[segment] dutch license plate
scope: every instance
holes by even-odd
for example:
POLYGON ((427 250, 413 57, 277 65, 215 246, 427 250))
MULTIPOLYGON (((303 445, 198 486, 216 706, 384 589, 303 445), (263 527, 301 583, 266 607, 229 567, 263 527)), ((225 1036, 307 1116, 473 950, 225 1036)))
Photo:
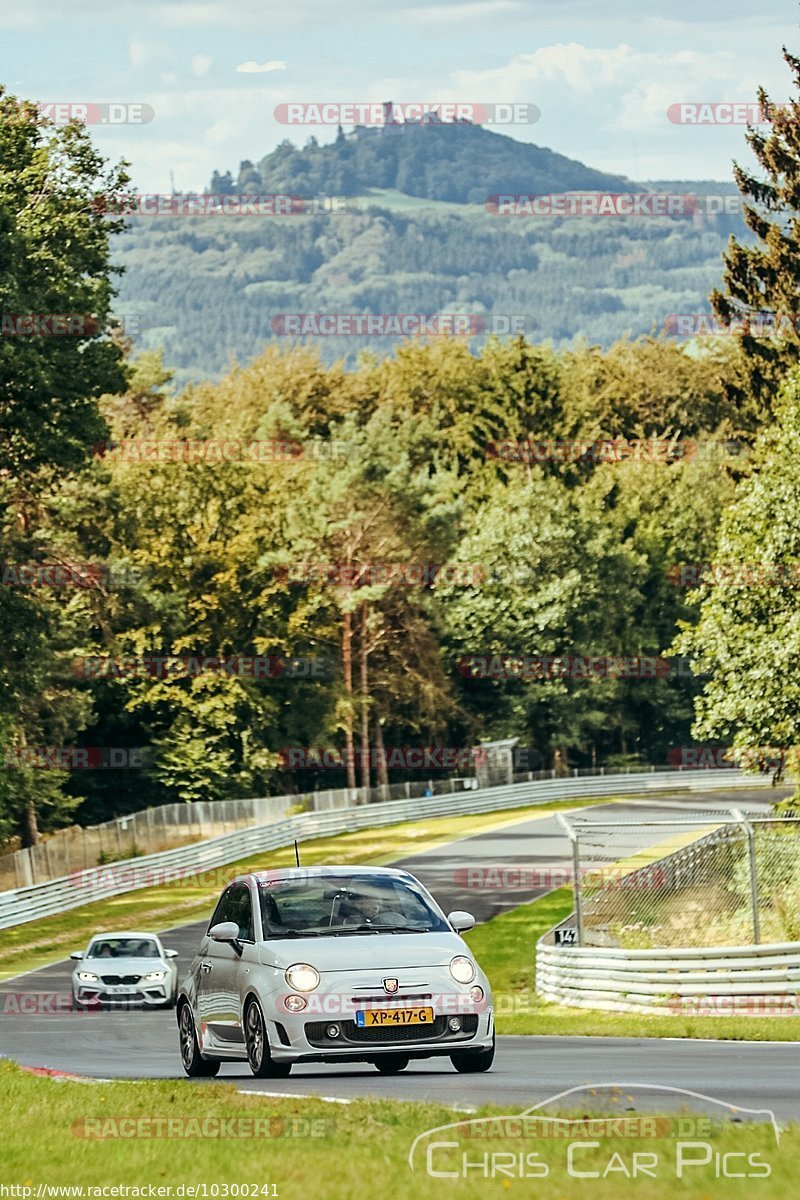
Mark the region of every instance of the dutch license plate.
POLYGON ((431 1024, 434 1018, 433 1007, 426 1007, 374 1009, 359 1010, 356 1014, 356 1024, 361 1027, 386 1027, 422 1024, 431 1024))
POLYGON ((106 993, 115 995, 122 994, 129 994, 136 990, 134 987, 126 985, 113 985, 105 987, 106 993))

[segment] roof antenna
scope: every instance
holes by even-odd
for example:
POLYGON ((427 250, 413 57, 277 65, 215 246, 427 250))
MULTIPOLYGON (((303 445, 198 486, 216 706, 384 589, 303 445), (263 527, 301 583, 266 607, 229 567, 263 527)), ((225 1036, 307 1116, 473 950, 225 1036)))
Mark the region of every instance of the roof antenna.
POLYGON ((295 838, 294 844, 296 863, 297 868, 301 867, 300 866, 298 843, 295 838))

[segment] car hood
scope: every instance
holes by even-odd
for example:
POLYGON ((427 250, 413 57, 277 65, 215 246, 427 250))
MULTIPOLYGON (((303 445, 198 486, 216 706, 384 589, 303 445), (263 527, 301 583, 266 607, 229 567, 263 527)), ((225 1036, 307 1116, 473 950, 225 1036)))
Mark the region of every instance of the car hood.
POLYGON ((264 964, 283 969, 297 962, 309 963, 322 973, 328 971, 345 972, 376 968, 405 968, 447 965, 454 955, 467 952, 461 938, 455 933, 443 931, 429 934, 356 934, 334 937, 295 938, 262 943, 259 947, 259 959, 264 964))
POLYGON ((117 958, 100 958, 78 959, 73 970, 84 971, 89 971, 99 975, 109 975, 113 974, 122 975, 143 975, 152 971, 169 970, 168 963, 158 958, 137 958, 133 957, 117 958))

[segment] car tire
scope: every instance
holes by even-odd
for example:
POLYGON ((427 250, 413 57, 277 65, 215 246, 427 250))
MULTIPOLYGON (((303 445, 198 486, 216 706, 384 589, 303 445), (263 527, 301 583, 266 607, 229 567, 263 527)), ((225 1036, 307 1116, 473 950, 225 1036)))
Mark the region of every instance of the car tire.
POLYGON ((201 1055, 197 1039, 195 1025, 189 1003, 185 1001, 180 1009, 178 1020, 181 1056, 184 1069, 187 1075, 194 1078, 216 1076, 221 1064, 218 1060, 206 1059, 201 1055))
POLYGON ((457 1053, 450 1056, 452 1064, 458 1073, 478 1073, 487 1071, 491 1068, 495 1053, 495 1040, 493 1034, 492 1045, 488 1049, 478 1050, 468 1050, 457 1053))
POLYGON ((276 1063, 271 1056, 264 1017, 259 1002, 252 998, 246 1005, 244 1015, 244 1030, 248 1061, 253 1076, 257 1078, 287 1078, 291 1071, 291 1063, 276 1063))
POLYGON ((389 1054, 377 1059, 373 1060, 374 1065, 380 1074, 387 1075, 392 1075, 400 1072, 406 1068, 410 1061, 409 1057, 398 1054, 389 1054))

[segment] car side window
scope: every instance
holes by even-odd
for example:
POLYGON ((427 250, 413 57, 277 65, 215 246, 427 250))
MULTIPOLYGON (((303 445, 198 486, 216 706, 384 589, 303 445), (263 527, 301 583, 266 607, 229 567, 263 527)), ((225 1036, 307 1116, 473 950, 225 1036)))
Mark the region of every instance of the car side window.
POLYGON ((226 921, 233 921, 238 926, 240 940, 254 942, 254 928, 252 904, 249 889, 242 885, 237 885, 226 890, 221 897, 208 928, 226 921))

